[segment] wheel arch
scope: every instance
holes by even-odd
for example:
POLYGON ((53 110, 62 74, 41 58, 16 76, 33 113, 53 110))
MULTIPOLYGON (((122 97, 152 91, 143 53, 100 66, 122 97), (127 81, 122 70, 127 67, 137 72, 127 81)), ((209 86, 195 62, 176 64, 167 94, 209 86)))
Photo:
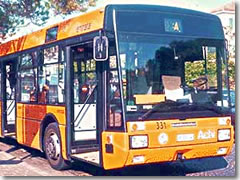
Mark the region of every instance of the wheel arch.
POLYGON ((59 124, 55 115, 51 113, 48 113, 44 118, 41 123, 40 126, 40 137, 39 135, 40 141, 40 150, 43 151, 44 151, 43 144, 44 134, 47 127, 50 123, 57 123, 59 127, 59 124))

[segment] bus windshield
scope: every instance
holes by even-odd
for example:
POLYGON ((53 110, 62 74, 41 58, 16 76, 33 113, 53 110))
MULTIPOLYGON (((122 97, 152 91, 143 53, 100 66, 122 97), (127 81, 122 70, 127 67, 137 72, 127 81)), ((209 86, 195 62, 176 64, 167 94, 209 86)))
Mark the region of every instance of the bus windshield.
POLYGON ((221 70, 224 68, 224 43, 219 40, 196 39, 192 38, 171 37, 141 34, 127 33, 119 32, 119 45, 121 65, 123 95, 126 114, 126 120, 149 119, 153 119, 180 118, 185 119, 190 117, 215 116, 221 112, 221 107, 228 104, 222 100, 222 89, 227 87, 224 82, 224 71, 221 70))

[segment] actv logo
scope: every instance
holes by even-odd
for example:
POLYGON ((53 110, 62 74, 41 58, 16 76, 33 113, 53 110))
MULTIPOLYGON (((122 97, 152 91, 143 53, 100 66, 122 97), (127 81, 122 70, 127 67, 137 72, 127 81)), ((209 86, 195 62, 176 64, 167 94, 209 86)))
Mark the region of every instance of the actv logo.
POLYGON ((208 139, 215 138, 215 132, 210 130, 206 131, 204 131, 200 130, 198 134, 198 139, 208 139))

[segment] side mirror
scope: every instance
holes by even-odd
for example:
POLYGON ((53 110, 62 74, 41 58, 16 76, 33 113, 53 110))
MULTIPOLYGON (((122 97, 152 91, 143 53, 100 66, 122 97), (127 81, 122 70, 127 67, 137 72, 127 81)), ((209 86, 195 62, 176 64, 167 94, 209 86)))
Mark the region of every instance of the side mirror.
POLYGON ((108 59, 108 38, 105 36, 96 36, 94 39, 93 44, 94 42, 93 47, 94 47, 93 52, 93 56, 94 60, 99 61, 104 61, 108 59))

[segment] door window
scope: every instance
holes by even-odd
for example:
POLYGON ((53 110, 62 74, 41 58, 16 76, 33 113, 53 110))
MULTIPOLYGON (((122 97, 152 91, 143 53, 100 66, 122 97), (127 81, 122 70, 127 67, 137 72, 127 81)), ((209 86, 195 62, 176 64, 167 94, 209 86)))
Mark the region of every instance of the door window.
POLYGON ((97 123, 97 109, 96 105, 97 97, 97 89, 96 66, 96 62, 93 58, 93 53, 92 42, 77 46, 73 48, 73 66, 74 76, 73 80, 74 104, 74 141, 87 141, 91 140, 95 141, 97 137, 97 133, 96 129, 97 123))
POLYGON ((74 51, 74 61, 73 65, 74 71, 74 103, 79 104, 90 103, 88 104, 96 103, 96 91, 95 89, 97 84, 96 83, 96 61, 94 60, 92 55, 91 44, 84 44, 86 45, 81 45, 75 48, 74 51))

